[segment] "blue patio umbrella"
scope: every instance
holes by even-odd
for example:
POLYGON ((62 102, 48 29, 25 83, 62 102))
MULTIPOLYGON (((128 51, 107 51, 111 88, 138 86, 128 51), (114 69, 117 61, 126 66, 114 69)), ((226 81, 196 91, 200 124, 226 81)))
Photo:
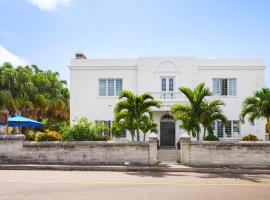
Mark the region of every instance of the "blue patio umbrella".
POLYGON ((8 126, 11 127, 39 127, 44 125, 40 122, 27 118, 21 116, 18 116, 14 117, 8 118, 8 126))

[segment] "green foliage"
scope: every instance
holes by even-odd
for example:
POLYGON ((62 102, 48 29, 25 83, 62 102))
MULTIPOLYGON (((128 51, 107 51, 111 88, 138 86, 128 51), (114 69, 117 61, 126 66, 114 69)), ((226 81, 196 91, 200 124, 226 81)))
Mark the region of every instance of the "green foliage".
POLYGON ((63 139, 63 140, 68 141, 106 141, 110 140, 110 137, 104 136, 103 135, 104 132, 109 130, 108 129, 103 123, 96 124, 96 123, 89 122, 86 118, 81 118, 78 123, 72 126, 67 126, 69 125, 64 126, 60 132, 63 139))
POLYGON ((143 128, 143 126, 146 127, 145 125, 146 119, 144 118, 149 118, 149 120, 152 124, 152 118, 153 114, 152 107, 157 107, 158 109, 161 105, 161 103, 155 100, 154 97, 147 93, 145 93, 141 95, 137 95, 129 91, 125 90, 120 93, 119 97, 120 101, 116 104, 114 111, 114 123, 116 127, 116 128, 129 130, 130 134, 131 132, 132 139, 134 142, 135 133, 137 137, 137 141, 140 141, 140 134, 143 128))
POLYGON ((4 63, 0 68, 0 108, 4 108, 8 109, 10 114, 13 116, 17 113, 21 113, 21 115, 35 119, 39 121, 46 119, 50 124, 56 121, 63 120, 68 120, 69 116, 69 92, 66 86, 66 82, 62 80, 59 80, 59 75, 57 72, 47 71, 43 71, 39 69, 36 65, 28 66, 20 66, 15 68, 10 63, 4 63))
POLYGON ((257 136, 253 135, 254 134, 250 134, 246 136, 244 136, 242 140, 245 141, 258 141, 258 140, 257 136))
POLYGON ((267 119, 267 123, 268 122, 270 121, 270 89, 268 88, 263 88, 260 90, 255 92, 254 96, 246 98, 243 103, 243 106, 241 114, 241 118, 242 122, 244 122, 245 116, 248 115, 248 119, 250 123, 254 124, 254 122, 255 120, 263 117, 267 119))
POLYGON ((209 89, 205 87, 206 86, 202 83, 192 90, 192 89, 185 87, 178 88, 184 94, 188 100, 188 104, 177 104, 171 107, 170 111, 175 121, 179 120, 180 124, 179 126, 193 136, 197 136, 198 141, 200 137, 201 128, 201 124, 204 128, 204 138, 207 129, 209 135, 213 133, 211 125, 214 121, 219 120, 225 121, 226 119, 220 107, 225 104, 219 100, 215 100, 211 102, 206 102, 206 97, 210 96, 212 95, 209 89))
POLYGON ((219 138, 212 134, 208 134, 204 139, 206 141, 219 141, 219 138))
POLYGON ((35 140, 38 141, 58 141, 62 140, 62 138, 60 134, 58 132, 49 130, 45 130, 45 132, 40 132, 36 134, 36 136, 35 140))
POLYGON ((31 141, 35 141, 36 139, 36 133, 33 131, 31 130, 27 132, 25 136, 26 136, 26 140, 31 141))
POLYGON ((270 134, 270 121, 268 121, 266 125, 266 132, 270 134))

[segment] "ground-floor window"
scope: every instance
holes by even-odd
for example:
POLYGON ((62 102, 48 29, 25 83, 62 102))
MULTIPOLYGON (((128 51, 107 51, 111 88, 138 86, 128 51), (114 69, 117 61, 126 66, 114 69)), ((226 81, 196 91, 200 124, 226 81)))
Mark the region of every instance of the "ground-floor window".
POLYGON ((220 138, 234 138, 239 137, 240 133, 240 124, 239 120, 228 120, 224 125, 222 121, 217 121, 212 124, 212 129, 215 135, 220 138))
POLYGON ((106 131, 104 131, 103 135, 106 136, 111 136, 111 130, 110 132, 111 128, 111 120, 96 120, 95 123, 98 124, 102 123, 109 129, 106 131))
MULTIPOLYGON (((111 120, 97 120, 95 121, 97 125, 99 123, 104 123, 104 124, 108 129, 106 132, 105 130, 103 134, 104 136, 108 136, 112 137, 113 136, 113 132, 111 132, 112 123, 111 120)), ((121 134, 118 136, 121 138, 126 138, 126 130, 123 130, 121 134)))

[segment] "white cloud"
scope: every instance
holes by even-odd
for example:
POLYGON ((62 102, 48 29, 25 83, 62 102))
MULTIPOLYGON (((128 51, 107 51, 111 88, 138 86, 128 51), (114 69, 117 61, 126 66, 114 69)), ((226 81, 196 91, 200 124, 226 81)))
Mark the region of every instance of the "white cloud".
POLYGON ((6 62, 9 62, 15 66, 22 65, 26 65, 28 63, 27 59, 23 58, 21 58, 11 52, 7 49, 1 45, 0 46, 0 65, 6 62))
POLYGON ((59 6, 69 6, 70 4, 73 0, 27 0, 34 5, 38 6, 41 10, 52 11, 58 7, 59 6))

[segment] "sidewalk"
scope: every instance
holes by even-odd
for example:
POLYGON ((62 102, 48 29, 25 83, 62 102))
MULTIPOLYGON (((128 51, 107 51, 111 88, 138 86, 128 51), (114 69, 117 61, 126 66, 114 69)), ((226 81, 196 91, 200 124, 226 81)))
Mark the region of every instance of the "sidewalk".
POLYGON ((114 166, 104 165, 56 165, 52 164, 48 165, 28 164, 4 164, 0 165, 0 170, 48 170, 69 171, 115 171, 119 172, 136 171, 143 171, 166 172, 187 172, 210 173, 224 173, 247 174, 270 174, 270 169, 255 169, 225 168, 203 167, 192 167, 188 166, 180 165, 176 163, 163 163, 159 165, 146 166, 136 165, 123 165, 119 166, 113 165, 114 166))

